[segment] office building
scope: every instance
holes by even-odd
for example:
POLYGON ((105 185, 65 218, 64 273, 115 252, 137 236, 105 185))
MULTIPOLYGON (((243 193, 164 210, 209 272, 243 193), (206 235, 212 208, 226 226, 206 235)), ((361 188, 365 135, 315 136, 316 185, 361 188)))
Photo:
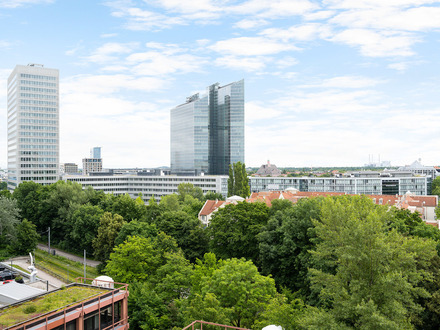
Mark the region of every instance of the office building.
POLYGON ((90 156, 92 158, 100 159, 101 157, 101 147, 94 147, 91 149, 90 156))
POLYGON ((78 165, 74 163, 62 163, 64 164, 60 164, 60 175, 67 174, 79 174, 78 165))
POLYGON ((196 94, 187 98, 187 102, 171 109, 171 128, 170 132, 171 148, 171 170, 172 174, 197 175, 204 173, 211 175, 228 175, 229 164, 235 163, 239 161, 244 163, 244 81, 240 80, 221 87, 217 82, 207 88, 207 94, 203 96, 196 94))
POLYGON ((82 160, 83 166, 83 174, 86 175, 90 173, 98 172, 102 172, 102 164, 101 151, 101 147, 95 147, 91 149, 90 154, 90 158, 85 158, 82 160))
POLYGON ((59 178, 59 71, 55 69, 50 69, 38 64, 28 64, 27 66, 17 65, 9 77, 7 82, 8 96, 8 189, 13 190, 23 181, 32 181, 45 185, 55 183, 59 178))

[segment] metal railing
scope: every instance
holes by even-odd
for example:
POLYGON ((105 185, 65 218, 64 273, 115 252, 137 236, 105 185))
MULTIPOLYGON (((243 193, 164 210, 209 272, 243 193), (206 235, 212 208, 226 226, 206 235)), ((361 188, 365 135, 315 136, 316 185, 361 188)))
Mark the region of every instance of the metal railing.
POLYGON ((250 329, 232 326, 224 325, 216 323, 203 321, 199 320, 195 320, 197 321, 194 321, 189 325, 183 328, 182 330, 185 330, 190 328, 190 326, 192 330, 196 330, 195 325, 199 323, 200 325, 200 330, 204 329, 203 328, 203 324, 216 326, 221 327, 225 329, 247 330, 251 330, 250 329))

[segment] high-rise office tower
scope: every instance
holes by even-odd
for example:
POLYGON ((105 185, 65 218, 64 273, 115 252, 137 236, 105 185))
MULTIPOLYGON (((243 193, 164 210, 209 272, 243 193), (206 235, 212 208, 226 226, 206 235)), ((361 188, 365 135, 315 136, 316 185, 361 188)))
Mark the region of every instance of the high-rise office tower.
POLYGON ((244 81, 240 80, 224 86, 213 84, 207 88, 207 94, 201 97, 197 94, 187 98, 186 103, 171 109, 171 172, 177 174, 186 174, 190 175, 204 173, 215 175, 223 175, 228 174, 228 165, 239 161, 244 162, 244 81))
POLYGON ((101 147, 94 147, 91 149, 90 156, 92 158, 100 159, 101 157, 101 147))
POLYGON ((8 79, 8 189, 13 190, 23 181, 33 181, 44 185, 56 182, 59 178, 59 71, 55 69, 44 68, 41 64, 28 64, 27 66, 17 65, 8 79))

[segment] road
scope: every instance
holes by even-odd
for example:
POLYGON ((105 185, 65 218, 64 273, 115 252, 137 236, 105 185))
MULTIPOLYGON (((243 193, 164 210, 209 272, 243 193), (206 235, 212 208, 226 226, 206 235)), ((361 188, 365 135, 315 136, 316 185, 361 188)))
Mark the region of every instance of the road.
MULTIPOLYGON (((50 290, 54 289, 59 288, 64 285, 66 285, 66 283, 51 275, 45 272, 37 267, 37 278, 44 280, 49 282, 49 288, 50 290)), ((26 267, 30 266, 29 259, 29 257, 17 257, 4 261, 5 264, 10 265, 17 265, 26 270, 29 269, 26 267)), ((44 290, 46 289, 46 284, 41 282, 38 282, 31 286, 37 287, 44 290)))
MULTIPOLYGON (((51 247, 51 251, 54 250, 56 251, 56 255, 58 255, 70 260, 76 261, 82 263, 84 262, 84 258, 71 254, 55 248, 51 247)), ((100 263, 101 262, 93 260, 87 259, 86 260, 86 264, 89 266, 97 267, 100 263)), ((48 246, 44 244, 38 244, 37 247, 38 249, 43 250, 47 252, 48 250, 48 246)))

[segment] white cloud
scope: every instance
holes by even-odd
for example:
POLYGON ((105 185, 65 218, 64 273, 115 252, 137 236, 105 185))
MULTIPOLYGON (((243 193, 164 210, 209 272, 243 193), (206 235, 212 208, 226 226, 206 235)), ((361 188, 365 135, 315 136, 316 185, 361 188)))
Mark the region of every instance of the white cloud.
POLYGON ((264 30, 259 34, 275 39, 279 39, 287 42, 292 40, 299 41, 308 41, 313 40, 319 38, 324 39, 330 36, 331 34, 329 26, 323 24, 317 23, 309 23, 305 24, 293 26, 287 29, 276 28, 272 28, 264 30))
POLYGON ((279 42, 277 41, 262 37, 239 37, 226 40, 218 41, 213 45, 208 48, 220 53, 239 56, 251 56, 270 55, 275 54, 286 51, 293 50, 298 50, 298 48, 293 45, 279 42))
POLYGON ((0 7, 7 8, 15 8, 27 5, 28 5, 49 4, 55 2, 55 0, 0 0, 0 7))
POLYGON ((111 43, 107 43, 96 49, 91 55, 86 57, 87 60, 91 62, 102 63, 118 60, 118 55, 127 54, 131 52, 138 47, 138 43, 135 42, 131 43, 118 43, 115 42, 111 43))
POLYGON ((266 66, 267 58, 263 57, 250 57, 228 56, 223 56, 225 57, 220 57, 215 60, 215 64, 222 67, 226 67, 231 69, 235 69, 249 71, 261 71, 266 66))
POLYGON ((305 0, 249 0, 239 5, 231 6, 226 9, 227 12, 231 12, 235 14, 247 15, 251 14, 259 17, 272 19, 277 18, 288 17, 296 15, 300 15, 320 8, 312 2, 305 0))
POLYGON ((234 26, 234 27, 242 29, 249 29, 260 28, 270 23, 266 20, 260 19, 244 19, 240 21, 235 23, 234 26))
POLYGON ((333 37, 329 39, 332 41, 345 43, 351 46, 359 47, 361 52, 364 56, 375 57, 404 56, 410 56, 415 54, 411 47, 414 43, 418 41, 418 38, 413 35, 402 33, 384 31, 380 32, 366 29, 348 29, 338 33, 333 37))
POLYGON ((378 84, 384 82, 378 80, 365 77, 347 76, 338 76, 340 77, 335 77, 324 80, 316 84, 310 84, 299 86, 302 88, 322 88, 329 89, 327 88, 348 89, 371 88, 378 84))

